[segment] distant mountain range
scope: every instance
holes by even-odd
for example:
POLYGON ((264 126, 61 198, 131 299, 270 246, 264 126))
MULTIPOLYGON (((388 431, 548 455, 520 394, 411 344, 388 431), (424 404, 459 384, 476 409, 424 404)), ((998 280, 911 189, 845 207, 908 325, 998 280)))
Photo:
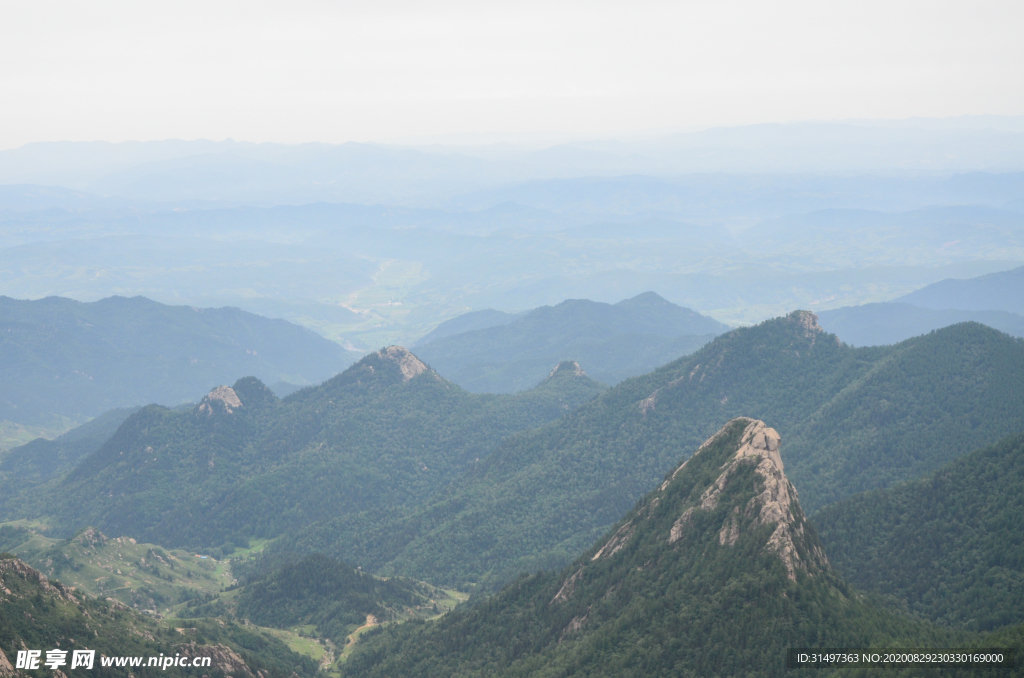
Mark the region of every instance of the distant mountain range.
MULTIPOLYGON (((534 180, 632 175, 673 176, 701 173, 791 174, 806 180, 807 173, 891 173, 895 169, 933 174, 940 172, 1020 172, 1024 138, 1020 118, 963 119, 953 123, 931 120, 837 122, 804 122, 717 128, 632 141, 611 139, 563 143, 544 148, 511 145, 407 146, 360 143, 259 144, 233 141, 67 142, 34 143, 0 152, 0 182, 41 184, 131 199, 249 201, 264 204, 346 201, 372 203, 448 198, 534 180)), ((955 196, 962 203, 964 189, 977 188, 962 180, 936 193, 955 196)), ((926 186, 949 181, 944 179, 904 182, 926 186)))
POLYGON ((843 341, 855 346, 891 344, 960 322, 972 321, 982 323, 1016 337, 1024 337, 1024 267, 964 280, 950 279, 935 283, 890 302, 840 308, 819 313, 820 322, 828 331, 836 333, 843 341))
POLYGON ((57 297, 22 301, 0 296, 0 371, 4 376, 0 389, 0 419, 29 424, 45 423, 57 416, 83 420, 113 409, 157 402, 170 405, 196 400, 218 383, 231 382, 242 376, 257 375, 273 383, 281 380, 302 384, 316 383, 351 365, 360 355, 290 322, 270 319, 233 308, 208 309, 165 305, 143 298, 113 297, 90 303, 57 297))
POLYGON ((552 307, 544 307, 518 314, 508 314, 492 310, 469 313, 444 323, 417 343, 416 354, 461 386, 475 392, 513 392, 532 387, 546 377, 551 365, 566 360, 576 361, 597 381, 612 384, 645 372, 692 352, 729 328, 713 319, 670 303, 653 292, 647 292, 613 305, 585 300, 569 300, 552 307))
POLYGON ((950 309, 977 311, 1003 311, 1018 314, 1024 314, 1024 266, 1010 270, 989 274, 966 280, 949 279, 934 283, 897 299, 896 301, 912 304, 919 307, 939 310, 950 309))

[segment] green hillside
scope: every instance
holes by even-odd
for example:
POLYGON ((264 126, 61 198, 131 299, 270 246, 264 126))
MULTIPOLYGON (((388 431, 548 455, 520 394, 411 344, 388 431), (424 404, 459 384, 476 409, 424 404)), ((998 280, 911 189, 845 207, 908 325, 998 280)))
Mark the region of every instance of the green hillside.
POLYGON ((23 523, 0 524, 0 551, 10 552, 51 579, 56 579, 88 595, 119 601, 132 609, 170 615, 180 603, 214 596, 232 582, 231 572, 225 563, 182 550, 168 550, 154 544, 143 543, 127 537, 109 537, 94 528, 85 528, 66 540, 49 538, 41 534, 40 526, 30 526, 23 523))
POLYGON ((715 320, 669 302, 651 291, 613 305, 581 299, 569 300, 555 306, 547 306, 514 316, 493 311, 474 312, 447 322, 417 344, 416 353, 437 370, 468 390, 478 392, 513 392, 530 388, 544 378, 552 364, 565 360, 579 361, 593 378, 603 383, 614 384, 626 378, 647 372, 697 349, 729 328, 715 320))
POLYGON ((406 517, 391 511, 339 515, 288 536, 274 547, 331 554, 377 572, 402 574, 444 585, 499 584, 521 572, 562 566, 604 533, 660 477, 664 469, 718 429, 724 421, 749 411, 787 436, 785 456, 788 474, 800 488, 802 504, 814 509, 859 492, 924 476, 965 452, 1024 428, 1024 343, 978 324, 958 325, 890 347, 852 349, 818 328, 811 313, 799 312, 723 335, 699 352, 646 375, 627 380, 561 420, 511 438, 422 510, 406 517))
POLYGON ((316 383, 354 363, 358 355, 304 328, 282 320, 274 320, 233 308, 205 309, 164 305, 142 297, 112 297, 88 304, 60 297, 23 301, 0 296, 0 371, 4 376, 0 391, 0 420, 39 425, 60 416, 82 421, 114 408, 136 406, 157 402, 171 405, 194 400, 217 383, 230 383, 245 375, 255 375, 271 384, 280 380, 298 383, 316 383))
POLYGON ((785 658, 788 647, 883 647, 912 643, 942 647, 965 639, 868 603, 833 574, 812 527, 804 518, 792 486, 782 471, 777 433, 756 420, 734 419, 567 568, 518 579, 493 598, 429 623, 411 623, 367 634, 342 669, 344 676, 706 676, 781 676, 786 674, 785 658))
POLYGON ((334 516, 369 510, 409 513, 458 475, 479 464, 502 439, 518 431, 556 419, 606 389, 570 364, 534 389, 517 395, 475 395, 447 382, 404 349, 393 347, 371 354, 345 372, 319 386, 306 388, 280 402, 259 380, 248 378, 214 390, 198 405, 184 412, 151 405, 130 416, 108 442, 69 473, 46 486, 8 499, 5 510, 9 518, 44 517, 59 534, 69 534, 86 525, 168 547, 190 546, 221 547, 229 552, 253 537, 273 537, 334 516))
POLYGON ((836 568, 858 588, 894 596, 913 611, 947 626, 989 631, 1007 625, 1024 623, 1024 435, 1015 435, 956 460, 929 477, 906 484, 854 496, 819 511, 813 518, 836 568))

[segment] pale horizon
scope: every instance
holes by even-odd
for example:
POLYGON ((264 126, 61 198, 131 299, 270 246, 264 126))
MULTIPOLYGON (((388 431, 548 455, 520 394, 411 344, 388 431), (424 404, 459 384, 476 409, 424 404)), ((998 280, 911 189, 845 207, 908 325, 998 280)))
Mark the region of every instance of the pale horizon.
POLYGON ((0 31, 0 78, 6 101, 0 112, 0 150, 38 141, 225 139, 285 143, 402 142, 409 139, 555 137, 590 139, 692 129, 818 120, 941 118, 975 115, 1024 115, 1024 44, 1018 39, 1024 8, 1018 3, 841 3, 823 7, 814 3, 643 3, 637 4, 523 3, 482 6, 455 2, 424 5, 404 3, 302 3, 286 7, 234 3, 174 5, 173 10, 113 1, 97 5, 17 3, 7 9, 0 31))

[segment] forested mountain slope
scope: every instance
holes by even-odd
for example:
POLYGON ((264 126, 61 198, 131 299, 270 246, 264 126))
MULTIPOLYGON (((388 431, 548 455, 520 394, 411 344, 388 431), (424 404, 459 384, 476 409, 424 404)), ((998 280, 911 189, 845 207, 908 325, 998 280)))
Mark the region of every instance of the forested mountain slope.
POLYGON ((816 513, 812 518, 839 573, 859 588, 896 596, 915 612, 946 625, 977 630, 992 630, 1006 625, 1024 623, 1024 435, 1018 434, 954 461, 927 478, 850 497, 816 513))
POLYGON ((470 394, 436 374, 401 346, 377 351, 322 385, 303 389, 280 402, 257 378, 240 379, 233 387, 218 387, 188 412, 149 405, 128 418, 108 442, 69 473, 46 486, 5 502, 8 517, 46 517, 58 531, 68 533, 86 525, 166 546, 244 543, 252 536, 272 537, 330 517, 371 509, 405 512, 421 505, 450 480, 480 462, 505 436, 556 419, 607 388, 586 377, 575 365, 561 366, 543 384, 523 394, 498 396, 470 394))
POLYGON ((744 418, 731 421, 567 568, 518 579, 493 598, 430 623, 411 623, 366 635, 343 668, 343 676, 708 676, 784 676, 786 651, 790 647, 885 647, 909 642, 927 646, 949 643, 956 636, 871 605, 834 575, 814 530, 805 519, 794 488, 784 474, 777 433, 762 422, 744 418))
POLYGON ((627 380, 558 422, 511 438, 425 509, 405 518, 395 511, 338 515, 285 538, 279 547, 308 552, 324 552, 377 571, 398 573, 441 584, 502 583, 519 572, 561 566, 595 540, 642 496, 670 464, 686 454, 730 418, 748 412, 769 423, 788 438, 785 455, 789 476, 799 485, 804 505, 816 508, 858 492, 924 476, 958 456, 1024 428, 1024 343, 976 323, 958 325, 890 347, 854 349, 821 330, 809 312, 799 312, 723 335, 697 353, 643 376, 627 380))
POLYGON ((57 414, 75 419, 94 417, 109 409, 158 402, 171 405, 194 400, 217 383, 230 383, 242 376, 254 375, 272 384, 281 379, 297 383, 317 383, 350 365, 359 356, 304 328, 282 320, 274 320, 233 308, 205 309, 164 305, 142 297, 112 297, 88 304, 56 296, 32 301, 0 297, 0 371, 5 376, 0 387, 0 418, 21 423, 44 423, 57 414))
POLYGON ((593 379, 610 384, 646 372, 695 350, 729 328, 715 320, 669 302, 650 291, 613 305, 581 299, 569 300, 555 306, 545 306, 516 316, 490 311, 475 312, 449 321, 419 342, 416 351, 427 363, 463 387, 476 392, 512 392, 529 388, 540 381, 555 362, 573 360, 583 364, 593 379), (485 325, 489 325, 452 334, 453 328, 485 325))

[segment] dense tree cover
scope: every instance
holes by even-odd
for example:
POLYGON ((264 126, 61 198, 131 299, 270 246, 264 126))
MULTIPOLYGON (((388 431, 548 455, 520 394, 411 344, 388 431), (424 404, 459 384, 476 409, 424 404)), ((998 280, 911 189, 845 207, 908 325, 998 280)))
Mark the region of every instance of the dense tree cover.
POLYGON ((561 369, 537 388, 517 395, 475 395, 447 382, 402 349, 372 353, 345 372, 319 386, 302 389, 281 402, 254 377, 238 381, 230 392, 217 390, 195 407, 182 412, 151 405, 130 416, 105 445, 82 461, 70 474, 6 502, 8 516, 48 516, 58 533, 69 533, 85 525, 171 547, 184 545, 211 546, 244 544, 252 537, 272 537, 333 516, 372 509, 395 511, 420 506, 439 488, 486 456, 502 439, 515 432, 557 418, 607 388, 569 369, 561 369))
POLYGON ((578 361, 594 379, 613 385, 628 377, 644 373, 697 349, 729 328, 716 320, 670 303, 651 291, 613 305, 581 299, 568 300, 552 307, 546 306, 513 316, 493 311, 476 312, 449 321, 421 340, 416 353, 453 381, 474 392, 512 392, 529 388, 543 379, 551 365, 563 360, 578 361))
POLYGON ((314 555, 286 565, 264 577, 249 582, 243 587, 236 601, 235 615, 261 626, 284 628, 310 624, 315 625, 320 635, 340 643, 353 628, 363 625, 370 614, 379 622, 396 619, 404 609, 430 602, 430 590, 421 583, 400 578, 381 579, 325 556, 314 555))
MULTIPOLYGON (((195 652, 190 642, 201 646, 222 645, 238 653, 254 673, 259 669, 272 678, 286 678, 296 673, 304 677, 316 674, 316 662, 293 652, 280 640, 268 634, 230 622, 190 623, 184 633, 158 625, 122 605, 91 597, 47 579, 9 554, 0 555, 0 648, 13 665, 18 649, 42 650, 44 659, 48 650, 59 649, 68 651, 65 673, 69 670, 72 649, 95 649, 94 671, 100 671, 100 656, 156 656, 195 652)), ((102 668, 105 675, 129 676, 182 675, 209 675, 210 668, 170 667, 165 670, 150 667, 132 668, 102 668)))
POLYGON ((857 587, 897 597, 913 611, 948 626, 987 630, 1024 622, 1024 435, 1015 435, 956 460, 928 478, 847 498, 816 513, 813 518, 836 568, 857 587))
POLYGON ((953 326, 891 347, 853 349, 815 327, 812 314, 797 313, 723 335, 696 354, 624 382, 556 423, 512 437, 424 509, 408 516, 390 510, 340 515, 287 536, 279 546, 291 550, 328 553, 377 572, 404 574, 435 583, 458 585, 503 583, 521 572, 562 566, 601 535, 659 479, 666 468, 693 449, 732 416, 748 415, 764 420, 783 434, 783 459, 804 505, 816 508, 854 493, 923 476, 967 451, 1024 428, 1024 342, 974 323, 953 326))
POLYGON ((343 669, 343 676, 645 676, 783 676, 788 647, 834 647, 941 646, 963 642, 967 638, 876 606, 855 593, 815 553, 821 544, 794 502, 791 516, 795 550, 801 562, 792 578, 770 540, 778 522, 763 523, 750 510, 766 487, 751 463, 740 464, 732 475, 723 474, 724 465, 734 457, 750 419, 731 423, 660 488, 649 494, 614 528, 564 570, 519 577, 497 595, 470 608, 455 611, 434 622, 394 625, 364 636, 343 669), (730 520, 740 527, 734 543, 726 543, 720 535, 730 520), (722 488, 715 506, 708 507, 704 493, 717 484, 722 488), (675 540, 671 538, 684 515, 690 517, 675 540))
POLYGON ((230 383, 244 375, 255 375, 271 383, 281 380, 310 384, 327 378, 353 363, 358 355, 304 328, 282 320, 274 320, 232 308, 208 309, 164 305, 141 297, 112 297, 88 304, 56 296, 32 301, 0 297, 0 371, 4 376, 0 391, 0 419, 29 424, 45 423, 56 414, 77 419, 95 417, 109 409, 157 402, 171 405, 193 401, 218 383, 230 383))

